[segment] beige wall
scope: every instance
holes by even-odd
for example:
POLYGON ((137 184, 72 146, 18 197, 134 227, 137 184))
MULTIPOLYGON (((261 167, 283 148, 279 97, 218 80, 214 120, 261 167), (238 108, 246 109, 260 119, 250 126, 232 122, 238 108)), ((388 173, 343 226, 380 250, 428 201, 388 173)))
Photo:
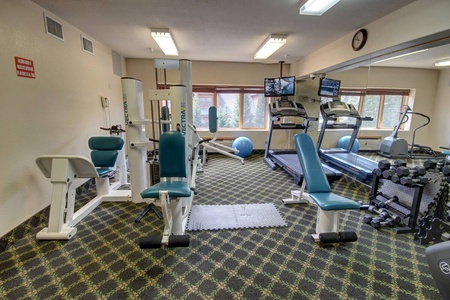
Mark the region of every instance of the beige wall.
POLYGON ((417 0, 411 4, 384 17, 364 27, 368 32, 368 39, 365 47, 361 50, 356 52, 352 50, 351 42, 354 32, 320 49, 298 61, 292 66, 293 74, 297 76, 304 76, 335 65, 393 46, 442 31, 450 29, 450 20, 448 16, 450 9, 450 1, 446 0, 417 0))
POLYGON ((429 108, 433 111, 432 128, 432 133, 435 138, 433 143, 434 147, 438 147, 442 146, 446 147, 450 147, 450 68, 440 71, 436 92, 436 96, 435 100, 434 105, 429 108))
POLYGON ((63 21, 65 41, 60 41, 45 34, 44 27, 44 10, 29 0, 0 1, 0 45, 2 45, 0 59, 0 91, 3 107, 0 111, 0 125, 2 129, 2 137, 1 141, 2 157, 0 172, 0 237, 36 213, 50 204, 51 185, 36 166, 35 160, 39 155, 50 154, 74 154, 87 156, 89 152, 87 145, 88 138, 94 135, 105 135, 98 127, 106 125, 106 119, 110 117, 112 124, 123 123, 123 114, 120 77, 112 74, 112 50, 93 40, 95 56, 81 51, 80 31, 63 21), (34 62, 36 79, 16 77, 14 56, 26 58, 34 62), (101 108, 100 96, 109 97, 111 104, 109 113, 101 108))

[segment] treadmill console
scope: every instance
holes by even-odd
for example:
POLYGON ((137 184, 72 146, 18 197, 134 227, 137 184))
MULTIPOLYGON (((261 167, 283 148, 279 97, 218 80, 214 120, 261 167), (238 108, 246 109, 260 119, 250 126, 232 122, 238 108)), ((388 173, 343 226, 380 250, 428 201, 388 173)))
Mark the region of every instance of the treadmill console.
POLYGON ((303 106, 302 104, 294 102, 294 101, 286 99, 281 99, 283 100, 278 100, 270 103, 269 105, 269 109, 271 116, 278 117, 293 116, 297 117, 308 118, 306 111, 303 106))
POLYGON ((328 102, 323 104, 320 106, 321 114, 325 117, 351 117, 360 118, 358 111, 352 104, 348 104, 340 101, 331 101, 333 102, 328 102))

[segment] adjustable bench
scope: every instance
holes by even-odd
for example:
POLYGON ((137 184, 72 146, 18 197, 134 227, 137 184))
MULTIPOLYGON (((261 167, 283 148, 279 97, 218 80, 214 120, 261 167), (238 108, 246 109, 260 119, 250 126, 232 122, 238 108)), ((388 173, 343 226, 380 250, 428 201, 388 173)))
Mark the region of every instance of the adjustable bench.
POLYGON ((304 175, 304 182, 300 194, 309 199, 318 206, 318 212, 316 226, 316 233, 312 235, 313 241, 325 244, 330 243, 349 242, 358 240, 355 232, 339 232, 339 210, 360 209, 360 205, 354 201, 332 193, 326 176, 323 169, 312 139, 310 136, 304 133, 299 133, 294 136, 294 141, 299 159, 304 175), (304 190, 307 185, 308 194, 304 190))

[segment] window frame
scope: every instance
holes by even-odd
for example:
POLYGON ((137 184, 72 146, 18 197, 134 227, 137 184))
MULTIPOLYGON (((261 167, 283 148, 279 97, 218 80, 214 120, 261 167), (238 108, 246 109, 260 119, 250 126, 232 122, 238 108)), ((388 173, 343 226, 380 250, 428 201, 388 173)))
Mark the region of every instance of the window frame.
MULTIPOLYGON (((342 96, 355 96, 359 97, 358 108, 358 112, 361 116, 363 109, 364 105, 365 97, 371 95, 376 96, 380 96, 380 99, 377 118, 376 127, 365 127, 361 126, 361 129, 370 130, 393 130, 395 127, 382 127, 382 118, 384 110, 385 104, 386 96, 402 96, 402 101, 400 106, 400 110, 404 105, 408 104, 409 98, 411 93, 411 89, 400 89, 378 88, 359 89, 355 88, 341 88, 340 92, 341 100, 342 102, 342 96)), ((399 129, 404 129, 404 125, 403 123, 399 129)), ((400 113, 399 116, 400 119, 400 113)))
MULTIPOLYGON (((227 130, 267 130, 268 117, 268 113, 267 109, 269 101, 267 97, 264 97, 264 88, 262 85, 254 86, 240 86, 228 85, 224 86, 214 85, 192 85, 192 93, 213 93, 213 105, 218 107, 218 94, 239 94, 239 127, 231 128, 220 128, 227 130), (244 108, 244 94, 261 94, 264 98, 265 104, 264 123, 263 121, 264 126, 259 128, 245 127, 243 126, 244 122, 244 116, 243 112, 244 108)), ((199 128, 201 130, 205 128, 199 128)))

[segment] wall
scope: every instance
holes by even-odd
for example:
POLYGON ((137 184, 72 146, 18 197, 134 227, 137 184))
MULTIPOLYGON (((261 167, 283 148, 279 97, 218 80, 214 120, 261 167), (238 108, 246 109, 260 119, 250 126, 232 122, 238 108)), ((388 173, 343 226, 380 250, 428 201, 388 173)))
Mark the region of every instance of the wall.
MULTIPOLYGON (((262 85, 265 77, 276 77, 280 75, 280 65, 274 64, 217 62, 192 61, 192 84, 199 84, 236 85, 262 85)), ((126 59, 127 75, 142 80, 145 100, 146 98, 147 90, 156 88, 156 84, 154 64, 153 60, 143 59, 126 59)), ((266 130, 251 130, 241 131, 222 129, 219 135, 221 137, 230 137, 247 136, 252 140, 254 149, 264 149, 267 132, 266 130)), ((179 83, 179 72, 176 70, 167 70, 166 75, 166 83, 179 83)), ((284 144, 287 138, 287 132, 281 132, 274 140, 274 146, 279 139, 284 144)), ((150 119, 150 110, 148 100, 145 104, 146 117, 150 119)), ((290 69, 289 65, 283 65, 283 75, 289 75, 290 69)), ((158 78, 160 83, 164 82, 163 72, 159 71, 158 78)), ((202 132, 202 136, 209 136, 208 133, 202 132)), ((147 132, 151 131, 150 127, 146 127, 147 132)))
POLYGON ((433 110, 432 127, 432 132, 435 139, 433 142, 434 147, 450 147, 450 120, 449 116, 450 98, 450 67, 448 67, 444 70, 440 71, 436 93, 436 97, 435 102, 433 107, 429 107, 433 110))
POLYGON ((111 119, 112 124, 124 124, 121 92, 120 77, 113 74, 111 50, 93 39, 95 56, 81 51, 80 31, 69 24, 57 18, 64 25, 65 41, 62 42, 45 34, 43 14, 45 10, 28 0, 0 1, 0 43, 2 47, 0 58, 0 93, 3 105, 0 115, 0 127, 2 128, 0 182, 0 237, 50 204, 51 185, 36 166, 35 160, 39 155, 52 154, 74 154, 86 156, 90 153, 87 146, 87 139, 94 135, 106 135, 98 127, 106 125, 106 118, 111 119), (16 56, 33 60, 36 74, 36 79, 16 77, 14 58, 16 56), (102 109, 99 96, 108 97, 111 104, 109 112, 102 109))

